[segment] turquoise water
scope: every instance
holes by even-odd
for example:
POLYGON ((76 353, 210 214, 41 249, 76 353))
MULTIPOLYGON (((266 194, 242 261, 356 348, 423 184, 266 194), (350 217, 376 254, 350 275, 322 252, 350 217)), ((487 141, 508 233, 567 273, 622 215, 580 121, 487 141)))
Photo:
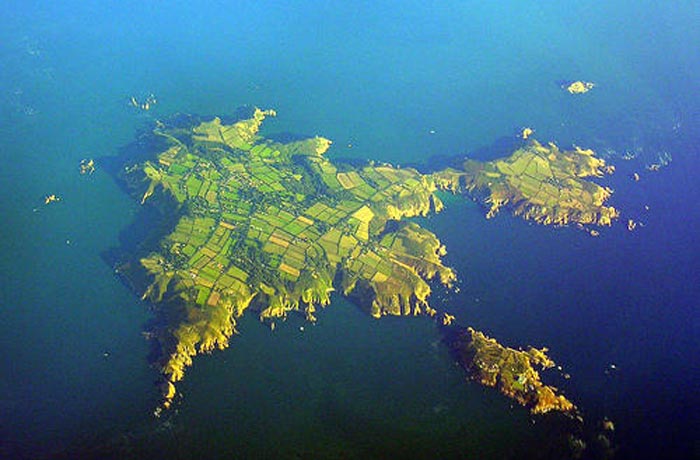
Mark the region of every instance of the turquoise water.
POLYGON ((449 2, 317 2, 277 3, 205 2, 194 6, 119 2, 42 4, 8 3, 0 27, 0 132, 2 136, 0 266, 2 368, 0 372, 0 452, 4 457, 97 456, 191 456, 378 458, 391 456, 488 458, 547 457, 548 427, 494 392, 464 382, 430 322, 413 319, 373 320, 339 298, 320 316, 319 325, 300 331, 297 317, 272 333, 252 318, 242 321, 242 334, 227 351, 198 359, 180 388, 185 399, 173 416, 156 421, 149 415, 157 400, 156 372, 147 366, 148 344, 141 335, 149 310, 113 273, 101 254, 119 244, 120 233, 132 222, 139 208, 101 168, 90 178, 76 173, 80 158, 115 156, 148 121, 177 112, 225 114, 246 103, 279 110, 265 131, 323 135, 336 141, 329 156, 424 164, 436 156, 496 154, 499 140, 531 125, 539 139, 613 150, 670 151, 672 165, 635 183, 627 175, 643 169, 644 162, 625 162, 615 155, 614 204, 647 226, 630 234, 621 225, 594 239, 572 229, 554 230, 530 225, 504 215, 488 222, 475 204, 450 199, 447 211, 426 221, 448 247, 447 262, 458 269, 462 291, 445 300, 461 319, 511 345, 547 345, 573 378, 558 383, 592 421, 607 415, 615 421, 620 457, 697 456, 698 398, 693 389, 698 377, 698 206, 699 63, 696 54, 700 11, 692 1, 661 7, 652 2, 597 3, 516 2, 493 4, 449 2), (599 84, 585 97, 568 97, 555 82, 579 77, 599 84), (152 112, 138 114, 127 107, 127 97, 151 92, 160 100, 152 112), (64 200, 44 208, 42 198, 56 192, 64 200))

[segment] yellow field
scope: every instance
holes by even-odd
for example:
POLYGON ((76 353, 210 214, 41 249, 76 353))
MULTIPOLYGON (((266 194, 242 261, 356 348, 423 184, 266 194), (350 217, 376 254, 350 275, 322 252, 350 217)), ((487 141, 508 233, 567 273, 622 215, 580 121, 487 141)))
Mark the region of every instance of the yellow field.
POLYGON ((369 223, 373 219, 375 215, 373 211, 369 207, 365 205, 351 215, 360 221, 365 223, 369 223))
POLYGON ((299 270, 284 263, 281 263, 279 267, 280 271, 284 272, 294 277, 294 278, 298 278, 300 274, 299 270))
POLYGON ((290 243, 274 235, 271 235, 269 239, 270 242, 275 244, 284 248, 288 247, 290 243))

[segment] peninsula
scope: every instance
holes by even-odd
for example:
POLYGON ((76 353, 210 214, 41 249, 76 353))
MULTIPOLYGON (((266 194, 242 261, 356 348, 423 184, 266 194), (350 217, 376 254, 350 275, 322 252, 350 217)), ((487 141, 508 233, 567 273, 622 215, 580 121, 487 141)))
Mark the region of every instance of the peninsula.
POLYGON ((543 145, 531 138, 526 144, 508 157, 486 162, 466 160, 461 170, 449 169, 433 174, 438 187, 456 192, 462 192, 481 200, 489 207, 486 217, 493 218, 502 207, 508 207, 517 216, 546 225, 563 226, 572 223, 580 225, 610 226, 619 216, 619 210, 605 204, 612 193, 611 189, 585 179, 591 177, 600 177, 614 172, 614 167, 607 165, 603 159, 596 157, 593 151, 576 147, 572 150, 562 150, 553 143, 543 145))
POLYGON ((547 348, 539 349, 531 347, 525 351, 504 347, 495 340, 471 328, 459 327, 452 331, 449 345, 461 366, 468 371, 471 377, 485 386, 496 387, 505 395, 530 408, 532 413, 545 413, 551 411, 558 411, 574 414, 577 408, 562 395, 558 395, 555 387, 544 385, 536 368, 544 370, 554 367, 555 363, 546 355, 547 348))
MULTIPOLYGON (((156 322, 149 335, 157 340, 160 352, 157 364, 162 376, 162 405, 156 412, 169 408, 177 394, 176 385, 196 355, 227 347, 241 316, 250 311, 272 327, 291 312, 298 312, 313 322, 319 309, 330 304, 330 293, 337 289, 373 317, 411 315, 432 316, 441 327, 453 327, 454 315, 437 311, 429 304, 430 291, 438 284, 450 289, 456 274, 441 262, 446 250, 435 234, 406 219, 439 211, 444 207, 436 192, 440 189, 471 194, 487 191, 492 214, 509 201, 517 214, 544 224, 587 223, 608 226, 616 213, 602 204, 611 192, 582 179, 589 175, 597 176, 605 165, 589 151, 560 152, 553 144, 543 146, 533 140, 508 159, 490 163, 465 162, 463 167, 424 175, 414 169, 371 163, 358 167, 334 163, 324 156, 332 141, 318 136, 284 143, 258 135, 263 121, 277 113, 256 108, 235 120, 180 115, 159 123, 138 142, 147 149, 147 156, 123 167, 121 178, 141 203, 167 204, 174 221, 155 246, 125 262, 120 270, 155 308, 156 322)), ((542 350, 523 355, 469 329, 462 342, 471 355, 459 362, 486 386, 500 380, 500 391, 537 412, 573 410, 573 404, 541 381, 532 365, 550 362, 542 350), (516 370, 486 371, 479 363, 508 363, 516 370)))

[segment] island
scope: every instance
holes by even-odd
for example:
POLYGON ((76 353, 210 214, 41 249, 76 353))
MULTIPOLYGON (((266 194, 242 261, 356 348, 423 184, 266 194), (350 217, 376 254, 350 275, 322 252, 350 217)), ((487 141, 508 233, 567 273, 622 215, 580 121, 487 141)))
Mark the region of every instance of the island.
MULTIPOLYGON (((259 135, 263 120, 276 115, 275 111, 254 108, 233 119, 178 114, 142 135, 136 144, 144 150, 121 167, 120 180, 144 206, 160 206, 171 223, 152 245, 123 261, 116 269, 154 308, 156 318, 148 335, 157 341, 157 365, 161 375, 162 402, 155 414, 171 407, 177 394, 176 386, 196 355, 228 347, 240 317, 250 311, 271 327, 294 311, 313 323, 320 309, 330 304, 332 291, 340 292, 373 317, 419 315, 433 318, 439 328, 459 327, 454 316, 429 305, 430 294, 437 286, 449 290, 456 279, 454 271, 441 261, 446 251, 436 234, 407 219, 443 210, 438 190, 472 194, 490 190, 491 215, 508 201, 515 205, 516 214, 547 224, 574 222, 609 225, 615 211, 601 205, 610 192, 582 179, 588 175, 597 175, 605 165, 589 151, 560 152, 553 144, 544 147, 532 139, 510 158, 491 163, 465 162, 462 169, 448 169, 427 174, 374 161, 360 166, 332 162, 324 155, 333 143, 324 137, 284 139, 259 135)), ((503 347, 470 328, 460 341, 465 351, 459 361, 481 383, 498 386, 504 394, 540 413, 552 410, 571 412, 574 406, 553 388, 542 383, 534 367, 553 365, 541 349, 522 352, 503 347)))
POLYGON ((562 85, 562 86, 568 93, 573 94, 583 94, 588 92, 595 87, 595 83, 583 81, 577 80, 579 81, 567 82, 562 85))
POLYGON ((449 345, 458 362, 475 380, 486 386, 498 388, 501 393, 530 408, 532 413, 539 414, 555 411, 576 414, 576 406, 563 395, 558 395, 555 387, 544 385, 536 368, 547 369, 554 367, 555 363, 546 354, 547 348, 538 349, 531 347, 524 351, 502 346, 494 339, 469 327, 457 327, 449 332, 449 345))

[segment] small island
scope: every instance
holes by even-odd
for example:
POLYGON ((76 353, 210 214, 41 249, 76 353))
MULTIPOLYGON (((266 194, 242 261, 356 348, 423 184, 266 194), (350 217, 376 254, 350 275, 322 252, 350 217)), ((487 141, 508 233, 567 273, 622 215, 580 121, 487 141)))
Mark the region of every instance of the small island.
MULTIPOLYGON (((442 328, 458 327, 454 315, 433 308, 428 301, 434 286, 452 287, 456 274, 441 261, 446 251, 436 234, 406 219, 441 211, 444 205, 436 193, 439 189, 472 194, 489 192, 490 216, 510 201, 519 215, 545 223, 583 222, 609 226, 617 211, 601 206, 611 192, 581 179, 589 175, 598 176, 606 165, 589 151, 560 152, 553 144, 543 146, 533 140, 509 158, 489 163, 466 162, 461 170, 450 169, 426 175, 414 169, 371 162, 363 166, 334 163, 324 156, 332 141, 319 136, 282 142, 258 135, 263 121, 277 113, 255 108, 233 121, 180 114, 167 121, 158 121, 152 131, 138 140, 147 151, 120 168, 120 179, 141 203, 162 207, 173 223, 158 239, 158 244, 123 261, 117 270, 154 308, 156 319, 148 336, 156 340, 163 402, 155 414, 170 407, 177 394, 176 386, 196 355, 228 347, 240 317, 250 311, 272 327, 293 311, 314 322, 319 309, 329 305, 333 290, 347 296, 372 317, 416 315, 430 316, 442 328)), ((459 362, 481 382, 492 387, 498 380, 502 393, 540 413, 550 410, 573 411, 573 404, 542 383, 532 365, 552 365, 542 350, 516 352, 469 328, 460 344, 467 348, 459 362), (490 369, 497 362, 499 370, 490 369)))
POLYGON ((579 81, 568 82, 562 85, 562 88, 566 90, 569 94, 583 94, 588 92, 595 87, 595 83, 583 81, 577 80, 579 81))

